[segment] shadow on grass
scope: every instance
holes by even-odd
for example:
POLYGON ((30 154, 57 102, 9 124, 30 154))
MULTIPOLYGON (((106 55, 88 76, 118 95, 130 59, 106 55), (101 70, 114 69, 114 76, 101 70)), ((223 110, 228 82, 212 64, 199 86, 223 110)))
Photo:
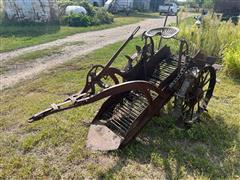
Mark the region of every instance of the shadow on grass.
POLYGON ((60 25, 55 24, 49 25, 40 24, 24 25, 13 25, 1 24, 0 29, 0 35, 3 37, 9 37, 13 36, 18 37, 35 37, 40 36, 46 34, 53 34, 60 30, 60 25))
POLYGON ((236 73, 231 75, 231 74, 229 75, 233 78, 230 79, 237 85, 240 85, 240 73, 238 72, 236 73))
POLYGON ((131 14, 131 17, 135 17, 146 18, 158 18, 156 19, 161 18, 162 19, 166 17, 162 16, 161 17, 158 13, 158 15, 149 13, 150 14, 144 13, 139 13, 137 14, 131 14))
POLYGON ((119 14, 115 15, 115 17, 130 17, 145 18, 149 18, 158 19, 160 18, 161 19, 166 17, 162 16, 161 16, 157 13, 131 13, 128 15, 125 14, 127 13, 117 13, 119 14))
POLYGON ((175 123, 170 116, 167 116, 159 118, 154 118, 144 129, 136 140, 135 140, 125 148, 113 154, 119 157, 120 161, 105 174, 108 178, 112 174, 116 173, 129 163, 129 160, 134 161, 140 164, 151 164, 156 168, 164 169, 163 175, 168 179, 177 179, 183 177, 185 173, 204 176, 211 178, 229 178, 238 173, 240 165, 237 159, 236 154, 239 149, 238 145, 239 139, 238 140, 239 127, 228 125, 223 121, 222 117, 217 117, 213 119, 207 115, 205 115, 202 122, 193 126, 190 130, 181 130, 175 127, 175 123))

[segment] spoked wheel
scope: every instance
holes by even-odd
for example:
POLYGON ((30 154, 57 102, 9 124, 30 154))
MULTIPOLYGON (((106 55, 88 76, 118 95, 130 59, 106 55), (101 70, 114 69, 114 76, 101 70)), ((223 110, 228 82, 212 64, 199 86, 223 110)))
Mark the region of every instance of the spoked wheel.
POLYGON ((216 73, 213 67, 208 66, 208 67, 203 68, 195 82, 190 87, 187 92, 184 99, 181 102, 181 114, 178 118, 179 121, 183 122, 186 126, 190 126, 194 123, 199 121, 200 119, 200 115, 205 111, 206 111, 207 106, 211 98, 212 97, 216 82, 216 73))
POLYGON ((87 75, 87 82, 89 82, 93 79, 92 78, 96 77, 99 72, 101 72, 104 67, 105 66, 99 65, 94 65, 89 71, 87 75))

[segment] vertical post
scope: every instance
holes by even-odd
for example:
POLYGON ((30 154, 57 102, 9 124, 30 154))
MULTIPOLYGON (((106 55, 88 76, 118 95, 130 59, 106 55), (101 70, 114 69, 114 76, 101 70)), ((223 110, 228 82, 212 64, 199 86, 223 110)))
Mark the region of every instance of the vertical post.
POLYGON ((183 55, 182 52, 183 54, 183 49, 184 43, 181 39, 180 42, 179 54, 178 65, 179 74, 181 69, 182 55, 183 55))
POLYGON ((170 5, 168 9, 168 10, 164 23, 164 27, 165 27, 167 22, 170 10, 170 5))
MULTIPOLYGON (((165 27, 167 22, 170 10, 170 5, 168 8, 168 12, 165 18, 164 25, 163 27, 165 27)), ((159 42, 158 49, 159 50, 160 50, 162 41, 162 37, 161 37, 159 42)))
POLYGON ((179 25, 179 21, 178 12, 176 15, 176 21, 177 27, 179 25))

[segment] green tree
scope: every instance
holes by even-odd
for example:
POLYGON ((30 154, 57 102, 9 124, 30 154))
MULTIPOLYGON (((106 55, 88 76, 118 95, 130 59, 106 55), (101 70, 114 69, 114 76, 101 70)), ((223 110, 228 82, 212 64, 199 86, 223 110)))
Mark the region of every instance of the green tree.
POLYGON ((217 1, 220 1, 218 0, 187 0, 188 3, 192 3, 198 5, 199 5, 199 7, 209 8, 213 8, 214 7, 214 3, 217 1))
POLYGON ((204 8, 213 8, 214 6, 215 0, 204 0, 203 5, 204 8))

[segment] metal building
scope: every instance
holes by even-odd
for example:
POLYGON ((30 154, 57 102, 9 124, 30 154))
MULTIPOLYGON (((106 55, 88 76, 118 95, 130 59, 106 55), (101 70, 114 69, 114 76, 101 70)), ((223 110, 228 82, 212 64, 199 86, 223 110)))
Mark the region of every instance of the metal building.
POLYGON ((164 1, 166 0, 151 0, 150 5, 150 10, 153 11, 158 11, 159 6, 164 4, 164 1))
POLYGON ((159 6, 163 4, 164 4, 164 0, 89 0, 89 2, 96 6, 104 6, 104 3, 106 6, 106 4, 113 9, 115 10, 113 11, 118 11, 134 9, 145 11, 158 11, 159 6))

